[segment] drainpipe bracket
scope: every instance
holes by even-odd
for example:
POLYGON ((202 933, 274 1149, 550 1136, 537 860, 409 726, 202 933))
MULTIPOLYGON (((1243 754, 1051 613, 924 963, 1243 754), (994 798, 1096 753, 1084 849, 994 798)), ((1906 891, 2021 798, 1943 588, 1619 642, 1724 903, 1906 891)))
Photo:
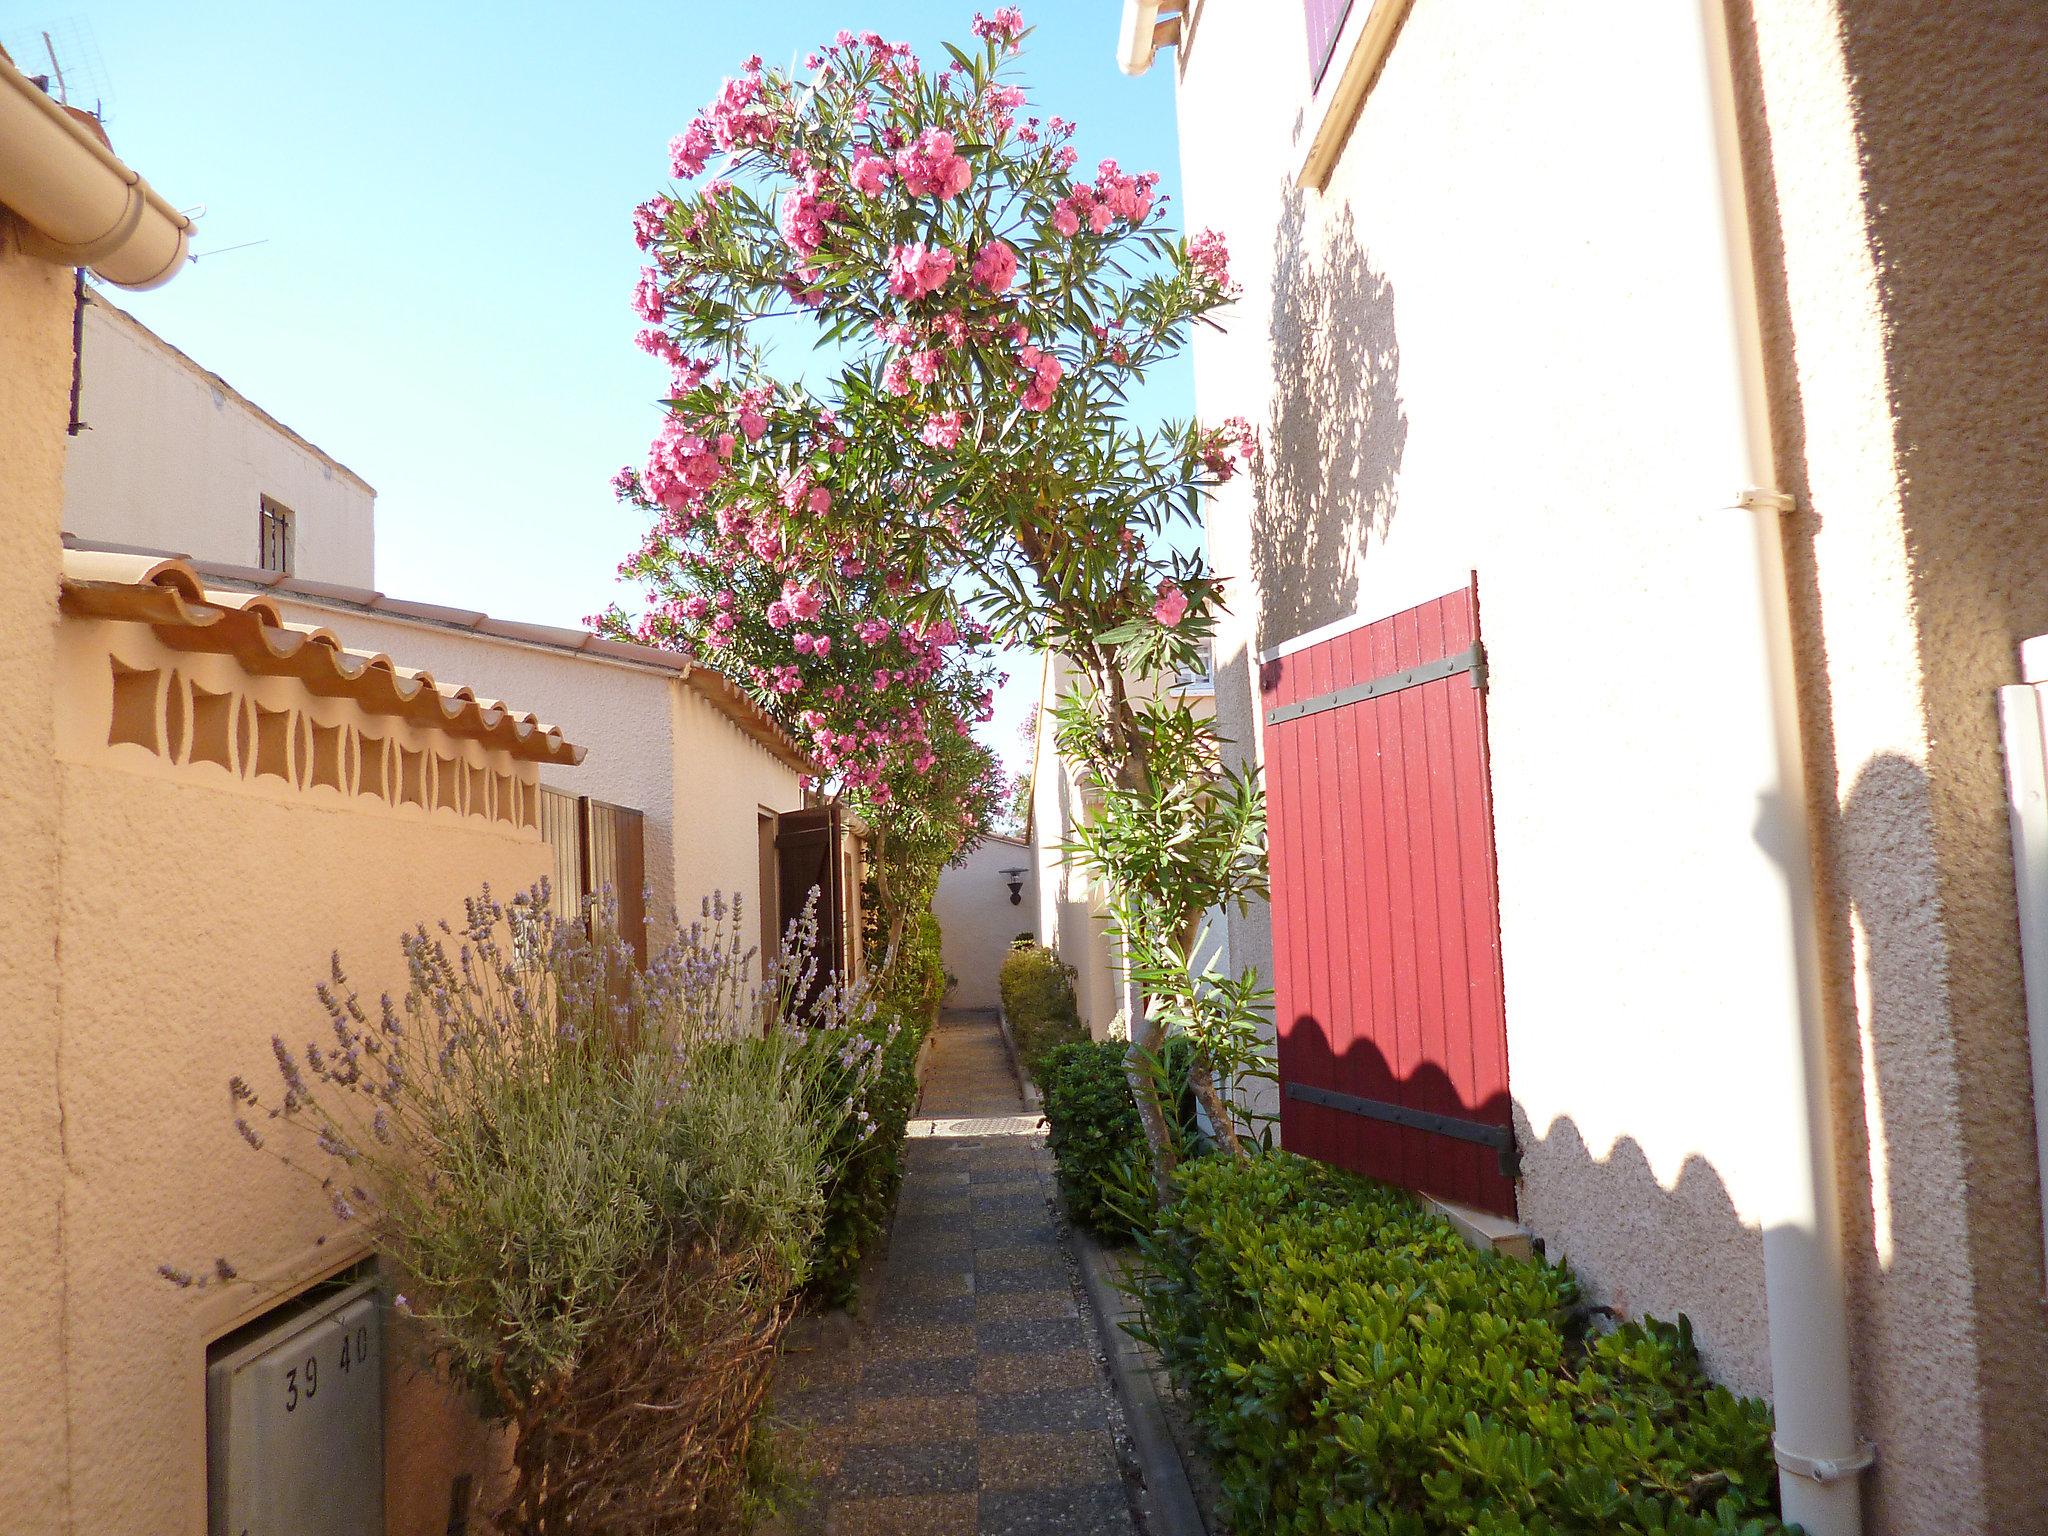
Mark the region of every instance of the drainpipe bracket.
POLYGON ((1796 509, 1796 500, 1792 495, 1774 490, 1757 487, 1745 487, 1738 494, 1733 506, 1744 510, 1770 511, 1786 515, 1796 509))
POLYGON ((1775 1460, 1782 1470, 1824 1486, 1853 1478, 1874 1464, 1878 1450, 1873 1442, 1859 1438, 1859 1450, 1854 1455, 1845 1457, 1814 1457, 1795 1452, 1774 1441, 1775 1460))

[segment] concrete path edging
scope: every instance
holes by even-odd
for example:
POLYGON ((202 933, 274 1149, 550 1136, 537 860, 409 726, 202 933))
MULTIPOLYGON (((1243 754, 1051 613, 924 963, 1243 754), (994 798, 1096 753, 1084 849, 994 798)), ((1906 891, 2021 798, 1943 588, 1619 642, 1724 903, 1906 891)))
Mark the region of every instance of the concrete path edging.
POLYGON ((1121 1327, 1122 1320, 1132 1315, 1112 1273, 1113 1262, 1108 1251, 1090 1234, 1068 1224, 1073 1246, 1080 1264, 1083 1284, 1117 1391, 1123 1403, 1132 1444, 1151 1504, 1155 1536, 1208 1536, 1207 1527, 1165 1415, 1143 1347, 1121 1327))

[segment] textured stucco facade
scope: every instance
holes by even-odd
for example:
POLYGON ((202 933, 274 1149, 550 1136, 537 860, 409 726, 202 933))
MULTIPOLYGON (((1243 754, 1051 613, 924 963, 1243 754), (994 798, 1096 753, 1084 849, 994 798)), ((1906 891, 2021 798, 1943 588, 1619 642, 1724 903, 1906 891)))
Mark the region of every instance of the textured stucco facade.
POLYGON ((73 437, 65 468, 64 529, 86 538, 184 554, 196 560, 259 566, 259 514, 263 496, 271 497, 294 513, 294 574, 307 579, 368 588, 373 583, 374 491, 362 478, 300 436, 95 292, 89 295, 84 312, 79 416, 89 429, 73 437))
POLYGON ((974 1009, 1000 1006, 998 976, 1002 963, 1019 933, 1038 934, 1037 867, 1031 847, 1020 840, 994 835, 984 838, 964 860, 941 870, 933 906, 940 923, 943 966, 952 979, 944 998, 945 1006, 974 1009), (1012 905, 1004 870, 1020 870, 1020 903, 1012 905))
MULTIPOLYGON (((1769 704, 1753 670, 1752 512, 1736 511, 1742 379, 1727 346, 1712 114, 1694 5, 1493 6, 1480 26, 1453 0, 1415 0, 1321 192, 1296 185, 1312 103, 1299 16, 1238 0, 1192 6, 1177 56, 1186 226, 1222 230, 1246 294, 1195 354, 1200 411, 1258 423, 1264 462, 1214 499, 1208 537, 1234 607, 1217 642, 1218 720, 1254 756, 1259 656, 1302 633, 1391 614, 1478 579, 1485 641, 1511 1081, 1524 1153, 1521 1219, 1622 1312, 1691 1315, 1712 1370, 1737 1388, 1770 1391, 1760 1232, 1777 1205, 1772 1085, 1758 1080, 1785 1027, 1788 978, 1773 970, 1786 894, 1776 809, 1758 800, 1769 704)), ((1866 1486, 1872 1531, 1999 1531, 2048 1528, 2048 1422, 2035 1389, 2048 1364, 2041 1308, 2041 1219, 1993 689, 2015 678, 2015 643, 2048 627, 2048 453, 2040 408, 2048 356, 2048 242, 2034 216, 2048 185, 2048 13, 2020 3, 1942 7, 1766 0, 1734 7, 1735 57, 1777 457, 1798 508, 1785 522, 1848 1239, 1858 1418, 1880 1455, 1866 1486)), ((1230 922, 1233 961, 1271 964, 1265 911, 1230 922)))
POLYGON ((0 210, 0 455, 0 555, 8 578, 0 583, 0 699, 7 701, 0 736, 0 874, 10 895, 0 907, 0 1095, 10 1126, 10 1147, 0 1165, 0 1295, 6 1298, 8 1346, 0 1352, 0 1509, 23 1530, 64 1531, 66 1442, 62 1197, 65 1177, 58 1084, 62 1039, 57 975, 59 806, 54 693, 60 559, 59 527, 70 359, 71 273, 20 253, 18 227, 0 210))

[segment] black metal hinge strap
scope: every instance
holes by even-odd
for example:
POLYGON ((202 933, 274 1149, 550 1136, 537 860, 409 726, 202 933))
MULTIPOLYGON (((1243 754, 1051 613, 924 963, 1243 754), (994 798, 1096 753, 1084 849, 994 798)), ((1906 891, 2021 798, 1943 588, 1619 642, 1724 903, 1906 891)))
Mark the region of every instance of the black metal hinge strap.
POLYGON ((1489 1147, 1499 1153, 1503 1175, 1513 1179, 1519 1174, 1519 1152, 1512 1127, 1485 1124, 1467 1119, 1366 1098, 1291 1081, 1283 1089, 1288 1098, 1408 1128, 1489 1147))
POLYGON ((1474 689, 1485 688, 1485 662, 1483 646, 1478 642, 1461 652, 1268 711, 1265 720, 1270 726, 1371 699, 1461 674, 1470 673, 1474 689))

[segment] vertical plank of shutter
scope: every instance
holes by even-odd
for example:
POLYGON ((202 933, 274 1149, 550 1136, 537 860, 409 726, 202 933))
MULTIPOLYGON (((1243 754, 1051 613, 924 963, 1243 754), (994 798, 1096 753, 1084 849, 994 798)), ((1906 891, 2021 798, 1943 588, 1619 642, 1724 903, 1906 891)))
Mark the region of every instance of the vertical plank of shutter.
MULTIPOLYGON (((1419 1051, 1408 1078, 1404 1101, 1412 1107, 1438 1112, 1455 1112, 1444 1076, 1444 1025, 1439 958, 1440 928, 1436 906, 1433 834, 1429 802, 1428 749, 1422 705, 1423 688, 1411 688, 1391 696, 1402 725, 1403 822, 1408 852, 1406 898, 1411 907, 1413 944, 1411 994, 1419 1051)), ((1411 609, 1395 618, 1397 667, 1411 667, 1426 659, 1436 637, 1424 633, 1424 611, 1411 609)), ((1418 1133, 1409 1138, 1426 1164, 1417 1186, 1434 1192, 1443 1189, 1448 1160, 1442 1138, 1418 1133)))
MULTIPOLYGON (((1302 1080, 1296 1020, 1301 1012, 1298 993, 1303 967, 1300 952, 1305 946, 1304 922, 1300 897, 1303 875, 1299 847, 1300 802, 1294 761, 1296 750, 1287 725, 1264 725, 1264 710, 1288 704, 1292 691, 1286 659, 1265 663, 1261 669, 1261 714, 1269 804, 1268 844, 1278 1069, 1282 1082, 1302 1080)), ((1280 1103, 1282 1145, 1305 1155, 1300 1108, 1283 1094, 1280 1103)))
MULTIPOLYGON (((1317 947, 1316 992, 1323 1059, 1317 1063, 1318 1081, 1336 1084, 1346 1073, 1346 1053, 1351 1042, 1350 989, 1342 806, 1350 780, 1346 756, 1341 750, 1340 711, 1322 711, 1306 721, 1312 733, 1318 857, 1315 882, 1323 902, 1323 938, 1317 947)), ((1356 1169, 1361 1151, 1353 1116, 1323 1108, 1319 1113, 1335 1161, 1356 1169)), ((1325 694, 1345 684, 1335 644, 1313 647, 1304 686, 1311 695, 1325 694)))
MULTIPOLYGON (((1481 903, 1464 879, 1457 783, 1460 761, 1451 721, 1453 701, 1460 690, 1471 693, 1471 678, 1460 674, 1419 689, 1428 727, 1430 788, 1436 859, 1436 899, 1442 930, 1438 953, 1445 1020, 1445 1063, 1457 1115, 1483 1119, 1482 1099, 1475 1090, 1474 1018, 1467 962, 1467 936, 1481 903)), ((1465 593, 1455 593, 1431 603, 1436 629, 1436 654, 1449 655, 1465 649, 1472 642, 1465 593)), ((1460 1142, 1456 1148, 1458 1200, 1475 1204, 1484 1192, 1486 1152, 1483 1148, 1460 1142)))
MULTIPOLYGON (((1395 1102, 1409 1103, 1408 1085, 1423 1049, 1416 999, 1416 940, 1412 888, 1412 850, 1406 788, 1404 723, 1397 693, 1368 701, 1381 730, 1378 788, 1382 806, 1388 899, 1389 939, 1386 975, 1380 986, 1393 1027, 1395 1102)), ((1370 649, 1373 676, 1386 675, 1404 666, 1399 618, 1372 625, 1370 649)), ((1424 1176, 1426 1160, 1413 1135, 1403 1132, 1399 1136, 1399 1183, 1414 1188, 1424 1176)))
MULTIPOLYGON (((1468 972, 1473 997, 1474 1095, 1487 1122, 1512 1127, 1513 1120, 1509 1084, 1497 873, 1484 693, 1469 688, 1457 697, 1453 726, 1459 730, 1461 874, 1474 914, 1467 935, 1468 972)), ((1515 1211, 1514 1183, 1501 1172, 1497 1158, 1487 1157, 1481 1205, 1505 1215, 1515 1211)), ((1476 579, 1464 596, 1473 641, 1483 638, 1476 579)))

